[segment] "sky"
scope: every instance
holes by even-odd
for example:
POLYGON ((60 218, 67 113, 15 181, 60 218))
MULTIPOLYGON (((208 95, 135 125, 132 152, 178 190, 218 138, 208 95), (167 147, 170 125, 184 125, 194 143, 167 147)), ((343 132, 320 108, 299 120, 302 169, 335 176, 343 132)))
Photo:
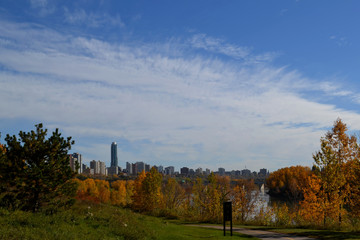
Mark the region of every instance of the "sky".
POLYGON ((35 124, 42 123, 50 132, 58 127, 63 136, 71 136, 75 143, 70 151, 82 153, 84 163, 98 159, 110 165, 110 144, 117 141, 119 165, 124 168, 126 162, 143 161, 152 165, 174 166, 178 172, 181 167, 235 170, 248 169, 255 171, 265 167, 271 171, 295 165, 313 166, 312 154, 320 149, 320 139, 330 129, 337 118, 341 118, 347 125, 350 133, 358 133, 360 129, 360 60, 359 1, 308 0, 176 1, 135 1, 0 0, 0 122, 1 142, 6 135, 35 129, 35 124))

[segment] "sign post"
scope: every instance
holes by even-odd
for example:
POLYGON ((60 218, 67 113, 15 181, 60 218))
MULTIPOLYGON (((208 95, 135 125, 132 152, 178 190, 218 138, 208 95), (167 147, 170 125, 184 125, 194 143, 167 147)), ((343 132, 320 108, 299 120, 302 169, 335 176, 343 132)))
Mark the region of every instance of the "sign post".
POLYGON ((228 201, 230 202, 223 202, 223 225, 224 237, 226 234, 226 221, 230 221, 230 225, 231 237, 232 235, 232 202, 228 201))

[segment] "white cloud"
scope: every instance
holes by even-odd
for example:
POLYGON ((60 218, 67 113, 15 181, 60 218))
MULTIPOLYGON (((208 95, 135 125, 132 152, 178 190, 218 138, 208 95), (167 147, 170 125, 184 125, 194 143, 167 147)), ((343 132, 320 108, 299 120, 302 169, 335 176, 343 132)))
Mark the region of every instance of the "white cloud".
POLYGON ((102 27, 108 25, 118 27, 125 27, 125 23, 124 23, 119 15, 113 16, 108 15, 110 14, 100 14, 92 12, 88 13, 83 9, 77 9, 72 12, 67 8, 65 6, 64 11, 65 22, 73 24, 84 25, 91 27, 96 28, 102 27))
POLYGON ((268 62, 272 60, 279 55, 278 53, 270 52, 258 55, 251 54, 251 48, 238 46, 228 43, 223 39, 216 38, 210 37, 205 34, 195 34, 189 41, 192 47, 202 49, 210 52, 219 53, 239 60, 243 60, 248 63, 251 64, 262 62, 268 62))
MULTIPOLYGON (((360 129, 360 116, 357 112, 341 109, 334 105, 317 103, 303 97, 302 91, 320 87, 319 94, 338 93, 333 96, 353 97, 345 90, 328 82, 314 82, 301 76, 298 72, 272 66, 253 64, 246 65, 223 61, 219 58, 208 58, 196 53, 190 57, 180 52, 187 45, 182 42, 179 47, 177 42, 136 45, 127 43, 111 44, 99 40, 73 36, 42 28, 35 29, 25 24, 20 25, 3 22, 0 26, 0 38, 6 40, 6 44, 0 44, 0 86, 0 119, 29 119, 36 122, 43 121, 54 127, 58 127, 76 139, 108 139, 109 143, 120 138, 126 139, 132 147, 139 146, 136 151, 122 149, 120 157, 125 161, 142 160, 150 163, 167 165, 216 168, 222 166, 228 169, 242 169, 246 163, 248 168, 266 167, 271 169, 298 164, 311 165, 311 155, 318 147, 320 136, 324 134, 323 128, 328 127, 339 116, 354 129, 360 129), (32 45, 23 45, 31 41, 32 45), (179 51, 175 55, 172 49, 179 51)), ((195 45, 207 51, 231 55, 250 59, 256 57, 244 48, 230 45, 217 40, 203 40, 188 45, 187 53, 195 45)), ((77 141, 75 149, 82 152, 87 159, 109 160, 108 146, 102 143, 77 141)))
POLYGON ((48 15, 53 13, 55 11, 55 7, 46 0, 30 0, 30 4, 32 8, 37 10, 39 15, 39 16, 44 17, 48 15))

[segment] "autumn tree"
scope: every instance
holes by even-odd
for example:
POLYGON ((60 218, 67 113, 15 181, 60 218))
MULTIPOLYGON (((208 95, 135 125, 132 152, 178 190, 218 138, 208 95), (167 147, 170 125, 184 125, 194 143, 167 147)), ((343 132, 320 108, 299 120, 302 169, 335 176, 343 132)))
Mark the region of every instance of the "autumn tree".
POLYGON ((313 156, 315 162, 314 165, 315 172, 321 181, 321 190, 324 192, 323 201, 326 206, 324 214, 324 225, 327 218, 333 218, 334 214, 338 218, 338 222, 341 224, 345 204, 351 204, 351 197, 352 187, 358 188, 360 186, 351 186, 351 181, 352 175, 351 166, 358 166, 360 154, 357 138, 353 135, 352 136, 347 134, 347 126, 338 118, 334 123, 333 127, 325 136, 321 138, 321 146, 320 151, 316 152, 313 156))
POLYGON ((19 136, 19 140, 14 134, 13 136, 7 135, 5 139, 6 143, 5 148, 1 146, 0 167, 0 183, 2 191, 0 195, 0 204, 9 208, 19 208, 25 210, 30 210, 35 212, 45 206, 55 208, 71 202, 71 197, 75 192, 75 186, 68 181, 76 174, 70 168, 67 154, 74 142, 71 137, 63 138, 57 128, 48 139, 47 137, 47 129, 43 129, 42 124, 38 124, 35 131, 27 132, 20 131, 19 136))
POLYGON ((160 206, 162 202, 162 195, 161 190, 162 176, 154 167, 147 173, 143 172, 139 174, 137 178, 134 183, 134 192, 132 206, 134 210, 145 212, 149 212, 152 211, 160 206))
POLYGON ((166 183, 163 188, 163 196, 165 208, 170 211, 170 212, 175 211, 181 206, 184 201, 185 197, 185 191, 175 179, 171 177, 169 177, 166 182, 166 183))
POLYGON ((97 196, 99 200, 101 203, 105 203, 109 202, 110 198, 110 189, 109 182, 105 180, 102 180, 96 179, 95 182, 97 188, 98 196, 97 196))
POLYGON ((126 206, 127 202, 126 201, 126 181, 122 180, 118 180, 114 182, 112 182, 111 187, 111 203, 114 205, 122 206, 126 206))
POLYGON ((304 189, 304 200, 300 202, 300 214, 305 222, 309 224, 317 225, 321 225, 323 223, 326 209, 329 209, 328 202, 324 202, 325 193, 320 179, 316 175, 312 175, 308 177, 308 187, 304 189))
POLYGON ((193 186, 192 191, 192 204, 189 209, 194 215, 194 217, 201 221, 207 221, 220 222, 222 217, 222 205, 224 201, 228 199, 228 195, 230 191, 230 179, 227 177, 221 177, 211 173, 207 178, 207 182, 208 183, 204 184, 202 178, 197 178, 193 186))
POLYGON ((272 172, 269 176, 266 181, 267 186, 269 189, 269 194, 272 196, 281 198, 296 202, 303 199, 303 193, 304 189, 308 186, 308 178, 311 173, 310 167, 296 166, 292 166, 290 167, 282 168, 276 171, 272 172))
POLYGON ((257 186, 255 184, 253 180, 239 179, 241 180, 237 180, 236 185, 231 191, 230 194, 230 198, 232 199, 233 205, 233 215, 234 219, 243 222, 245 222, 254 211, 256 207, 256 202, 258 201, 259 195, 259 191, 255 191, 257 190, 257 186))

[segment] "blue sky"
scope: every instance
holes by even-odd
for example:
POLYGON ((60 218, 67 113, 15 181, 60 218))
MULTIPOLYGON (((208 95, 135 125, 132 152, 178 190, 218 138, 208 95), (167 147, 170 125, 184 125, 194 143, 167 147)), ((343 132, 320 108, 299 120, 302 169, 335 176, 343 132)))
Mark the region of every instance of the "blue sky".
POLYGON ((126 162, 143 161, 153 165, 175 166, 177 170, 183 166, 215 169, 223 166, 226 170, 247 168, 257 170, 264 167, 271 170, 294 165, 312 165, 312 154, 320 148, 319 140, 339 117, 347 123, 350 130, 356 133, 360 130, 360 92, 359 76, 360 36, 358 29, 360 1, 269 1, 265 0, 229 1, 56 1, 41 0, 21 1, 1 0, 0 6, 0 130, 3 139, 6 133, 16 134, 21 130, 30 131, 40 121, 50 130, 57 128, 66 136, 72 136, 76 143, 71 150, 82 153, 86 163, 93 159, 110 162, 110 144, 118 141, 119 165, 124 168, 126 162))

